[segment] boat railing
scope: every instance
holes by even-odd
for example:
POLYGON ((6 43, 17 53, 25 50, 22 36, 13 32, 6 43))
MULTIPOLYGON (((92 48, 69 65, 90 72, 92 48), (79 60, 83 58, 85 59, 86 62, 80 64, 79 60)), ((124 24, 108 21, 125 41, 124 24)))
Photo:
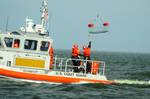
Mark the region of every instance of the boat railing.
POLYGON ((54 62, 52 70, 56 71, 67 72, 80 73, 87 74, 91 74, 98 75, 96 74, 104 75, 105 73, 105 62, 103 61, 87 60, 81 59, 63 58, 61 58, 55 57, 54 60, 54 62), (77 62, 77 65, 76 65, 73 63, 74 61, 77 62))

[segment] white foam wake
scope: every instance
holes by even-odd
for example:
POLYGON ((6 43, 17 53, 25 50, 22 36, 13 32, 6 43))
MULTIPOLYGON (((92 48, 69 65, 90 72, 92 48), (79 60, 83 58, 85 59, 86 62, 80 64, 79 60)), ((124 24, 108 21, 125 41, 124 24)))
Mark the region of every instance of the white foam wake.
POLYGON ((137 85, 150 85, 150 79, 149 81, 145 81, 135 80, 130 80, 127 79, 123 80, 114 80, 115 83, 120 84, 124 84, 137 85))

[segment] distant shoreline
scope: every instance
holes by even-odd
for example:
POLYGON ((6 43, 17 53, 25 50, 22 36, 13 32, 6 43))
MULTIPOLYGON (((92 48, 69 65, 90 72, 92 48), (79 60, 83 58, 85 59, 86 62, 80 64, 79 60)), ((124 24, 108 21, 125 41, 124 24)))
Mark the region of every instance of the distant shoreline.
MULTIPOLYGON (((146 54, 150 55, 150 53, 146 52, 134 52, 120 51, 103 51, 93 50, 92 53, 98 52, 103 53, 115 53, 128 54, 146 54)), ((71 49, 55 49, 55 51, 65 51, 69 52, 70 51, 71 53, 71 49)))

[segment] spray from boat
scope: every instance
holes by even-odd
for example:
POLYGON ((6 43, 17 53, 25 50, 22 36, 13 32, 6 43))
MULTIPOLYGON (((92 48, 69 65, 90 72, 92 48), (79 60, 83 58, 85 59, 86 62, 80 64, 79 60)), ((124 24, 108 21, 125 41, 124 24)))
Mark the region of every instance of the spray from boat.
POLYGON ((113 84, 122 85, 132 85, 130 86, 134 85, 145 86, 143 85, 150 86, 150 80, 148 81, 139 80, 135 80, 123 79, 117 79, 115 80, 111 80, 115 83, 113 84))

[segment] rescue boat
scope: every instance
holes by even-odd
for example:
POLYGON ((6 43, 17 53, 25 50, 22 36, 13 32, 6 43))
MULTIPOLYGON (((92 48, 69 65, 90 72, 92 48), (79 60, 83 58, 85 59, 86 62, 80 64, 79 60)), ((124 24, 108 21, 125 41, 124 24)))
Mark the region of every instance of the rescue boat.
POLYGON ((25 27, 21 27, 21 29, 17 31, 6 32, 1 32, 0 35, 0 75, 3 77, 7 77, 21 79, 37 81, 42 81, 46 82, 71 84, 78 83, 98 83, 107 84, 111 84, 114 82, 107 80, 107 79, 105 75, 105 62, 103 61, 90 60, 80 59, 75 59, 76 61, 80 61, 80 66, 74 66, 72 62, 74 60, 70 58, 60 58, 56 56, 53 55, 53 47, 52 49, 53 40, 49 35, 48 31, 46 30, 48 15, 48 0, 43 0, 42 3, 41 18, 41 22, 40 24, 36 24, 34 23, 32 18, 27 17, 25 27), (87 63, 91 63, 91 68, 90 72, 87 72, 87 63), (74 71, 74 67, 79 69, 79 71, 74 71))

